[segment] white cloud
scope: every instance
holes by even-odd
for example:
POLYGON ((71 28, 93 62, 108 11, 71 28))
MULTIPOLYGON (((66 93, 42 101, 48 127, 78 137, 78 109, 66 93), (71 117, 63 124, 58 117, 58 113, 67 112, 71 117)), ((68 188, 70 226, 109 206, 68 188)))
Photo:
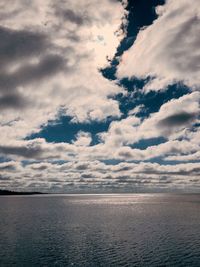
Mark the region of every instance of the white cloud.
POLYGON ((181 81, 195 90, 199 89, 200 79, 200 67, 199 69, 200 55, 199 37, 200 25, 200 10, 199 1, 194 0, 190 1, 184 0, 180 1, 172 0, 167 0, 164 6, 157 8, 158 18, 153 24, 140 31, 134 44, 122 57, 118 70, 118 78, 135 76, 141 78, 145 78, 151 76, 152 80, 146 85, 145 90, 158 90, 163 88, 169 84, 181 81))
POLYGON ((80 146, 89 146, 92 140, 91 135, 90 133, 86 133, 86 132, 79 131, 76 137, 77 141, 76 139, 73 143, 75 144, 73 145, 80 146))
POLYGON ((111 144, 115 147, 123 144, 128 145, 133 144, 143 139, 155 138, 160 137, 164 137, 167 139, 174 140, 184 134, 185 129, 191 127, 194 123, 198 122, 198 116, 200 112, 200 92, 193 92, 177 99, 173 99, 167 103, 163 104, 158 112, 150 114, 150 116, 142 121, 138 118, 132 115, 125 119, 118 121, 112 122, 108 132, 101 134, 101 138, 103 139, 105 143, 111 145, 111 144))
POLYGON ((142 103, 141 105, 136 106, 134 109, 130 110, 128 114, 129 116, 132 115, 136 115, 142 111, 142 110, 146 108, 145 107, 142 103))

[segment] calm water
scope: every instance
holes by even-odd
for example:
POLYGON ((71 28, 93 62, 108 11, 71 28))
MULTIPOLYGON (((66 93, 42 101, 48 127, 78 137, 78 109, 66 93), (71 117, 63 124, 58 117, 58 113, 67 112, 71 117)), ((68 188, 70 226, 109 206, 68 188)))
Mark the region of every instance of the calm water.
POLYGON ((45 196, 34 196, 0 197, 0 266, 82 266, 140 266, 144 267, 175 266, 200 267, 200 195, 141 194, 132 195, 93 195, 55 196, 51 195, 45 196))

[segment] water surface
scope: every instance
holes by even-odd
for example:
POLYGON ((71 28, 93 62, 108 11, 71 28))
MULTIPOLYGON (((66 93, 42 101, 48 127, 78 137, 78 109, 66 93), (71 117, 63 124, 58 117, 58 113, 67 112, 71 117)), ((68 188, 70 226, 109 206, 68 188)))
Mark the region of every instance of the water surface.
POLYGON ((75 266, 79 267, 90 266, 131 266, 152 267, 165 266, 174 267, 178 266, 200 267, 200 195, 149 194, 137 194, 123 195, 64 195, 18 196, 0 197, 0 266, 75 266))

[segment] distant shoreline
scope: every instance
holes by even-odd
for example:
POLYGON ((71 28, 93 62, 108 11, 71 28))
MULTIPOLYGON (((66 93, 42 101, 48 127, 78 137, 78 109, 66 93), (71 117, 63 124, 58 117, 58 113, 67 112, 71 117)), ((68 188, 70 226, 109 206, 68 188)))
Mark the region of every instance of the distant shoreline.
POLYGON ((7 196, 12 195, 35 195, 44 194, 46 193, 36 192, 19 192, 7 190, 0 190, 0 196, 5 196, 9 195, 7 196))

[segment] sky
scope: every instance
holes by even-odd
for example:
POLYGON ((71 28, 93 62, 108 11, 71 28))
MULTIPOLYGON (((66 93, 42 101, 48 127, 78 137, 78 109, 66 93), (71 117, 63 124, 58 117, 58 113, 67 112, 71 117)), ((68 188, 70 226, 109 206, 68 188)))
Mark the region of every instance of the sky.
POLYGON ((10 1, 0 0, 0 162, 0 188, 18 191, 36 191, 57 193, 158 192, 200 192, 200 50, 199 42, 200 20, 200 0, 147 0, 77 0, 13 0, 11 5, 10 1))

